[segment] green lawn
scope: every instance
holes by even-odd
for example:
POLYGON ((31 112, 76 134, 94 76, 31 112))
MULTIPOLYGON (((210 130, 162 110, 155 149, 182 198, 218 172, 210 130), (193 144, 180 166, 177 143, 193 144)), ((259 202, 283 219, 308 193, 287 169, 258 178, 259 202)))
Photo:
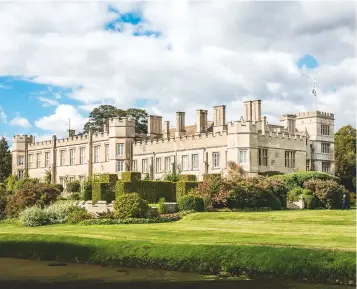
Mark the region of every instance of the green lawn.
POLYGON ((72 225, 57 225, 32 228, 27 228, 4 224, 0 225, 0 234, 41 234, 61 236, 72 236, 96 238, 111 240, 124 240, 143 241, 152 243, 183 244, 250 245, 264 245, 282 247, 296 247, 339 250, 356 251, 356 230, 355 226, 356 218, 355 210, 344 211, 324 210, 292 210, 288 211, 250 212, 199 213, 190 214, 180 221, 171 223, 149 224, 84 226, 72 225))

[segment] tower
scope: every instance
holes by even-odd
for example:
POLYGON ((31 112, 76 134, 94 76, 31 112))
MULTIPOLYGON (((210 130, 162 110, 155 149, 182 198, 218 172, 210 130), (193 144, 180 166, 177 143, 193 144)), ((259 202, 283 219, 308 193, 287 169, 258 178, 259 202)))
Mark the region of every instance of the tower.
POLYGON ((24 135, 17 135, 12 137, 12 174, 16 175, 20 180, 24 175, 25 171, 28 171, 28 146, 30 143, 34 143, 34 138, 31 134, 30 136, 24 135))
POLYGON ((334 174, 335 170, 334 161, 334 114, 326 112, 316 111, 311 112, 301 112, 296 115, 296 128, 300 131, 306 131, 308 135, 307 146, 307 159, 306 168, 312 170, 334 174))

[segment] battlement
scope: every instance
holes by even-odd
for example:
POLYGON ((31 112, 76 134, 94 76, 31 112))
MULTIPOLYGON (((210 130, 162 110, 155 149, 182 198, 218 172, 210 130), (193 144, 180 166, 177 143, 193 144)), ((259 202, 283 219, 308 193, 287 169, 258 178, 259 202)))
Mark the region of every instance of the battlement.
POLYGON ((280 139, 284 139, 296 141, 304 141, 306 140, 306 136, 302 134, 290 134, 284 131, 278 130, 274 131, 270 131, 269 133, 265 133, 265 135, 264 136, 260 130, 258 133, 259 137, 273 138, 280 139))
POLYGON ((334 114, 332 113, 318 111, 315 111, 311 112, 300 112, 296 114, 296 118, 299 119, 315 117, 318 117, 330 119, 334 120, 334 114))
POLYGON ((111 127, 115 127, 119 126, 121 127, 126 126, 135 127, 135 121, 134 119, 125 117, 126 118, 111 118, 109 122, 109 126, 111 127))
POLYGON ((18 142, 27 142, 31 143, 34 142, 34 136, 30 135, 16 135, 12 136, 12 141, 13 143, 18 142))

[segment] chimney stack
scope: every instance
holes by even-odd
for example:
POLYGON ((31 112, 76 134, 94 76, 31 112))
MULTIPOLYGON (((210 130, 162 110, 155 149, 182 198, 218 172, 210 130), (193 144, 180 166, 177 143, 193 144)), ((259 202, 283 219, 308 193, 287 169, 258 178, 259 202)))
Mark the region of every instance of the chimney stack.
POLYGON ((296 128, 296 115, 291 114, 287 114, 282 116, 280 121, 281 125, 283 125, 286 130, 287 128, 288 133, 291 134, 295 134, 296 128))
POLYGON ((169 139, 170 137, 170 123, 169 121, 165 121, 164 124, 163 135, 164 139, 169 139))
POLYGON ((251 121, 252 121, 252 101, 245 101, 244 104, 244 108, 243 115, 244 121, 248 122, 251 121))
POLYGON ((214 132, 222 131, 226 129, 226 116, 225 118, 226 110, 226 106, 225 105, 221 105, 219 106, 215 106, 214 109, 214 132))
POLYGON ((262 135, 265 135, 265 129, 267 124, 266 121, 266 116, 262 116, 264 117, 261 117, 261 127, 262 135))
POLYGON ((150 115, 148 118, 148 136, 161 136, 162 134, 162 118, 163 117, 159 116, 150 115))
POLYGON ((207 118, 208 112, 207 110, 203 110, 199 109, 197 110, 196 111, 196 133, 198 134, 207 132, 207 118))
POLYGON ((185 134, 185 112, 176 112, 176 124, 175 137, 177 137, 181 136, 185 134))
POLYGON ((260 122, 261 120, 261 100, 255 100, 253 101, 252 102, 252 121, 255 122, 260 122))
POLYGON ((75 135, 75 130, 71 129, 69 129, 68 132, 68 137, 74 137, 75 135))

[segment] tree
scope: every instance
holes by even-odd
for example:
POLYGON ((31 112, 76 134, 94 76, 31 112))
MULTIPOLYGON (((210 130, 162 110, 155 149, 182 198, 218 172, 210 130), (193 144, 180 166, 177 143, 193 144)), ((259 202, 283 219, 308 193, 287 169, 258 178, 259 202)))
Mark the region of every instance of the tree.
POLYGON ((4 137, 2 137, 2 139, 0 141, 0 183, 3 183, 8 176, 11 175, 12 167, 12 155, 9 149, 8 143, 4 137))
POLYGON ((335 171, 336 175, 340 177, 342 182, 345 186, 345 187, 351 191, 356 191, 356 183, 355 179, 356 173, 356 129, 349 125, 347 125, 342 127, 336 132, 335 137, 335 145, 334 143, 335 151, 335 171))
POLYGON ((135 119, 135 131, 139 133, 147 133, 147 121, 148 115, 145 110, 139 109, 131 108, 126 111, 115 107, 111 105, 101 105, 94 109, 89 115, 89 121, 85 124, 84 129, 84 133, 88 133, 90 130, 95 133, 98 132, 102 132, 105 124, 108 125, 109 119, 116 117, 122 118, 129 116, 135 119))

